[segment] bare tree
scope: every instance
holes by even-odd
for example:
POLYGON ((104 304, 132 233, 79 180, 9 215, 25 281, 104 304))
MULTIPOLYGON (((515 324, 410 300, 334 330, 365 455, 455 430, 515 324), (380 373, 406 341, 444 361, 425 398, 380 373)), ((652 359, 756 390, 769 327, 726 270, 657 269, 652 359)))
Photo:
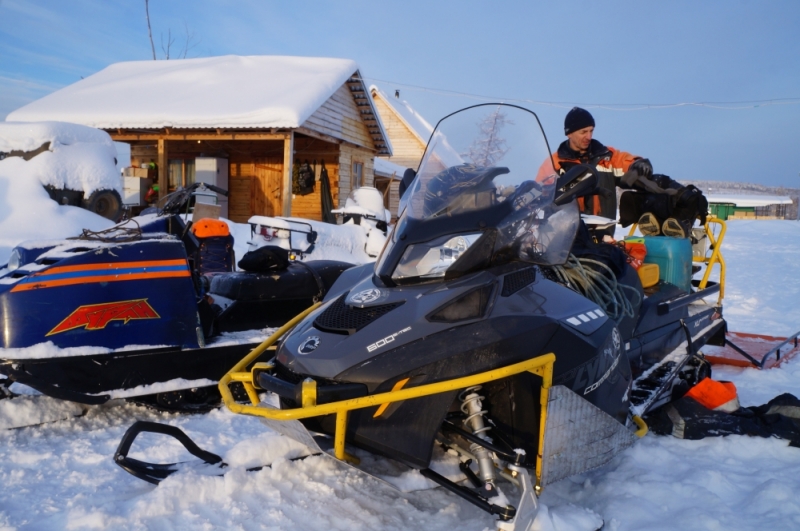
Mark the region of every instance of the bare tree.
POLYGON ((171 36, 171 29, 168 29, 168 34, 166 46, 165 48, 163 33, 161 35, 161 47, 164 54, 164 58, 169 61, 170 57, 170 49, 175 40, 171 36))
POLYGON ((481 122, 477 124, 480 130, 480 135, 470 147, 465 156, 469 158, 474 165, 487 167, 494 165, 494 163, 502 159, 508 151, 506 140, 499 135, 501 128, 507 124, 513 124, 499 108, 489 115, 481 122))
MULTIPOLYGON (((185 37, 183 48, 178 57, 182 59, 186 57, 189 51, 196 46, 199 42, 192 42, 196 39, 194 33, 189 30, 188 24, 184 21, 185 37)), ((175 39, 171 34, 171 29, 168 29, 168 34, 165 40, 162 32, 161 37, 161 48, 164 55, 164 59, 169 60, 172 47, 175 43, 175 39)), ((149 0, 145 0, 145 8, 149 39, 154 60, 157 60, 153 38, 149 14, 149 0)))
POLYGON ((145 0, 145 7, 147 24, 150 43, 151 45, 153 60, 157 59, 153 40, 151 27, 149 13, 149 5, 148 7, 149 0, 145 0))

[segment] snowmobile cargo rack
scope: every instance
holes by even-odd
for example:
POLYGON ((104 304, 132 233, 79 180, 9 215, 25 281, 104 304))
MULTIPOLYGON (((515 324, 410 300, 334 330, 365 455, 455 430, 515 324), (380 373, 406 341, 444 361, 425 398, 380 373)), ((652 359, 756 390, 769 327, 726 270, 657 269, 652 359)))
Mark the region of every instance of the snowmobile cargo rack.
MULTIPOLYGON (((717 302, 717 306, 721 305, 724 295, 726 266, 724 258, 721 252, 722 243, 727 229, 726 224, 723 220, 715 217, 709 217, 706 222, 703 228, 706 235, 709 241, 708 248, 702 256, 695 253, 693 248, 693 254, 692 261, 705 264, 706 268, 701 279, 698 281, 693 280, 692 284, 698 291, 704 294, 698 298, 702 298, 714 293, 718 290, 719 294, 717 302), (719 266, 719 282, 717 283, 708 280, 715 265, 719 266), (719 225, 719 232, 716 236, 713 231, 711 225, 719 225), (710 287, 713 291, 705 291, 710 287), (707 255, 710 249, 711 254, 707 255)), ((629 236, 633 236, 638 225, 634 222, 629 232, 629 236)), ((659 312, 665 311, 659 308, 659 312)))
POLYGON ((327 415, 335 413, 334 454, 338 460, 354 462, 358 460, 345 452, 345 437, 349 412, 353 410, 382 405, 465 388, 508 377, 525 372, 530 372, 543 378, 540 395, 541 413, 538 447, 536 462, 536 485, 542 487, 543 461, 547 412, 555 358, 553 353, 544 354, 528 360, 477 374, 406 389, 401 389, 322 404, 317 403, 317 384, 310 378, 301 383, 301 407, 292 409, 279 409, 263 405, 258 395, 258 374, 273 368, 270 362, 255 363, 247 373, 246 368, 279 339, 319 306, 319 302, 290 321, 257 347, 221 378, 218 386, 224 403, 232 412, 281 421, 296 420, 327 415), (229 387, 232 382, 242 382, 252 405, 247 405, 236 402, 229 387))

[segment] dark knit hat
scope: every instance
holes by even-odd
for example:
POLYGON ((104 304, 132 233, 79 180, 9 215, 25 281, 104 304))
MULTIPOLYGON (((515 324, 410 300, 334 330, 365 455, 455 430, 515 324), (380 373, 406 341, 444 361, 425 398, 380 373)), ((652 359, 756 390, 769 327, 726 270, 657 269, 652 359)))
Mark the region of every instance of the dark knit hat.
POLYGON ((591 114, 584 109, 578 107, 574 107, 566 114, 564 125, 565 135, 568 135, 574 132, 587 127, 595 126, 595 122, 591 114))

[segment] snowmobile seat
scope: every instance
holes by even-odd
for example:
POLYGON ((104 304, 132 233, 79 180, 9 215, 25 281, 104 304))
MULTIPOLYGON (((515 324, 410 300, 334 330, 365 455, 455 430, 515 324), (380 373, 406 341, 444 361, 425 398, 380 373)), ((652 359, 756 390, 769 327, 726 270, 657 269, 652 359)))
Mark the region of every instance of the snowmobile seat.
POLYGON ((281 325, 310 306, 314 300, 321 300, 342 272, 352 267, 352 264, 338 261, 320 260, 305 262, 291 262, 285 270, 261 273, 241 272, 207 275, 210 281, 209 294, 221 308, 221 313, 217 316, 215 327, 217 331, 239 331, 281 325))

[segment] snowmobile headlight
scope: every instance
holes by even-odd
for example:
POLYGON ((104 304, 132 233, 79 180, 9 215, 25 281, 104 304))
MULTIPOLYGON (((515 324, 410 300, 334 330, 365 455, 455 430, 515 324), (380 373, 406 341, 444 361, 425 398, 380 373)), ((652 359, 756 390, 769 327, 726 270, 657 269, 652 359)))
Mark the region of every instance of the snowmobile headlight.
POLYGON ((15 270, 19 268, 21 264, 21 257, 19 251, 15 248, 10 255, 7 267, 10 270, 15 270))
POLYGON ((483 233, 464 234, 455 236, 447 236, 427 243, 410 245, 405 251, 392 276, 395 280, 414 277, 427 278, 436 278, 443 277, 448 269, 483 233))

